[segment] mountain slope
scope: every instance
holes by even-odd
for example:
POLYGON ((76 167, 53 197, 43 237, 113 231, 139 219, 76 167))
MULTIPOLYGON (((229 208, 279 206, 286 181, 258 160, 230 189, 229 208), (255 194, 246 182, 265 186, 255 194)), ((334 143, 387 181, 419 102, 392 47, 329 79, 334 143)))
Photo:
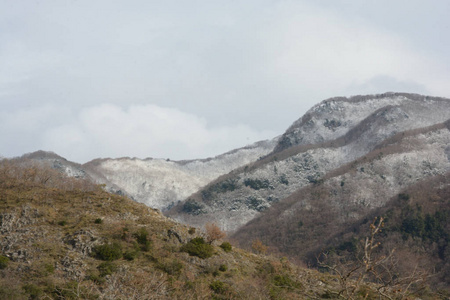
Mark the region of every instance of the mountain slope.
POLYGON ((336 230, 344 225, 364 217, 377 209, 385 206, 390 200, 409 186, 413 187, 422 181, 450 173, 450 157, 449 153, 450 135, 450 122, 419 130, 399 134, 367 155, 328 173, 323 176, 320 182, 300 189, 243 227, 237 232, 236 237, 244 243, 249 235, 264 238, 269 244, 277 244, 284 239, 295 249, 295 244, 286 235, 297 235, 297 242, 302 244, 301 250, 294 251, 300 256, 313 247, 334 234, 336 230), (315 233, 306 238, 302 238, 303 233, 315 233), (257 233, 250 228, 259 228, 257 233))
POLYGON ((23 158, 46 164, 72 177, 79 178, 89 178, 100 184, 104 184, 109 191, 121 195, 126 195, 134 200, 163 211, 177 203, 218 177, 244 165, 252 162, 270 153, 277 144, 277 138, 265 141, 261 141, 245 147, 233 150, 213 158, 184 161, 173 161, 162 159, 140 159, 136 158, 96 159, 82 165, 71 162, 52 152, 39 151, 21 156, 23 158))
POLYGON ((270 153, 276 145, 277 139, 262 141, 249 146, 234 150, 210 159, 186 161, 173 161, 158 159, 147 159, 143 160, 134 158, 102 159, 95 160, 83 165, 84 170, 99 183, 105 184, 113 191, 119 191, 148 206, 162 210, 166 210, 179 201, 184 199, 188 196, 218 177, 270 153))
MULTIPOLYGON (((205 188, 189 197, 187 201, 176 206, 168 214, 179 221, 200 226, 209 220, 214 220, 229 232, 234 231, 276 203, 282 201, 299 189, 321 181, 325 174, 369 153, 384 141, 400 132, 416 129, 446 121, 450 118, 450 99, 434 98, 416 95, 387 93, 383 95, 347 98, 335 98, 326 100, 315 106, 291 126, 281 138, 274 152, 263 159, 232 172, 211 183, 205 188)), ((444 138, 436 143, 447 143, 444 138)), ((409 175, 406 167, 404 177, 409 175)), ((444 167, 435 161, 431 163, 444 167)))
POLYGON ((316 144, 325 141, 333 140, 345 134, 376 111, 386 107, 397 108, 384 116, 384 120, 392 124, 385 134, 390 135, 409 129, 429 126, 436 123, 442 122, 448 119, 448 99, 444 98, 424 96, 415 94, 397 93, 386 93, 377 95, 355 96, 350 98, 340 97, 332 98, 324 101, 316 105, 303 116, 292 124, 282 136, 275 150, 275 152, 297 145, 316 144), (436 108, 442 107, 442 111, 436 108))
MULTIPOLYGON (((0 298, 5 299, 318 299, 338 294, 341 288, 335 276, 297 267, 285 260, 246 252, 216 240, 206 244, 202 237, 209 238, 213 236, 177 223, 163 216, 160 212, 121 196, 108 193, 88 181, 63 176, 58 172, 23 160, 1 160, 0 166, 0 298)), ((366 282, 357 289, 358 295, 377 295, 377 285, 366 282)), ((386 294, 393 295, 392 291, 387 288, 386 294)))

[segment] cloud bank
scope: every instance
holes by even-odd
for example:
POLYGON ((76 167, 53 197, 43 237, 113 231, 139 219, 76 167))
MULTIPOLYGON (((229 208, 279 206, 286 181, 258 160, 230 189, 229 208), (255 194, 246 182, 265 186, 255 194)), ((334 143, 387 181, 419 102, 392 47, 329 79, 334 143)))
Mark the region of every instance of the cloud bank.
POLYGON ((123 108, 117 105, 106 104, 84 108, 78 115, 74 116, 67 112, 60 111, 47 107, 37 111, 20 111, 3 118, 0 122, 1 128, 16 128, 15 132, 8 132, 0 129, 2 136, 11 135, 8 139, 13 140, 15 136, 28 143, 13 145, 19 148, 31 149, 39 144, 39 149, 50 150, 59 154, 70 160, 78 162, 87 162, 93 158, 108 157, 122 157, 127 156, 143 158, 149 157, 158 158, 167 158, 179 160, 211 157, 225 152, 266 138, 275 136, 275 132, 263 131, 257 131, 246 125, 238 125, 227 127, 220 127, 208 126, 206 120, 179 110, 152 105, 140 105, 123 108), (48 128, 47 120, 51 119, 55 115, 59 115, 61 119, 53 126, 48 128))
POLYGON ((447 33, 450 21, 445 15, 450 9, 449 1, 384 1, 365 2, 363 6, 360 1, 178 1, 154 1, 132 0, 125 2, 105 1, 0 1, 0 110, 1 155, 14 156, 43 148, 83 161, 101 156, 175 157, 181 159, 216 155, 246 144, 278 135, 316 103, 328 97, 378 93, 390 91, 419 93, 450 97, 450 37, 447 33))

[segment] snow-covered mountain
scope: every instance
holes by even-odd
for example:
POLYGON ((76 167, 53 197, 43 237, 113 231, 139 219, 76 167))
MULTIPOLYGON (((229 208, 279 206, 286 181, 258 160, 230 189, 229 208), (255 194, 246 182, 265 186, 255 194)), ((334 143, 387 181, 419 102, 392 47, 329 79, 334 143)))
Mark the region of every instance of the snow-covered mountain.
POLYGON ((110 190, 128 195, 135 200, 161 210, 166 210, 179 201, 183 200, 213 180, 235 169, 252 162, 270 153, 275 147, 277 139, 262 141, 255 144, 231 151, 213 158, 187 161, 172 161, 161 159, 139 159, 135 158, 101 159, 95 160, 83 165, 84 170, 99 183, 105 184, 110 190))
MULTIPOLYGON (((309 185, 323 182, 325 175, 370 153, 392 137, 413 130, 445 122, 450 119, 450 100, 416 95, 388 93, 382 95, 346 98, 334 98, 326 100, 316 105, 290 127, 281 138, 274 151, 267 157, 232 173, 213 182, 171 210, 170 215, 180 221, 194 225, 201 226, 212 219, 226 230, 232 232, 256 217, 276 203, 281 202, 300 189, 309 185)), ((431 168, 430 172, 447 172, 450 168, 447 157, 449 140, 448 128, 441 124, 439 132, 427 133, 433 137, 424 136, 411 138, 410 143, 419 143, 427 146, 407 149, 405 144, 398 144, 406 153, 399 152, 401 156, 384 157, 381 161, 387 170, 393 166, 399 167, 398 158, 404 163, 402 171, 382 175, 387 178, 379 188, 386 192, 386 197, 399 190, 400 186, 410 184, 427 176, 426 168, 431 168), (401 176, 413 179, 394 184, 401 176)), ((378 200, 361 189, 352 197, 359 197, 358 201, 370 206, 377 206, 378 200)))
POLYGON ((46 163, 52 167, 70 176, 75 177, 89 178, 99 184, 104 184, 109 191, 126 195, 153 208, 164 211, 219 177, 230 172, 235 169, 264 157, 273 150, 277 143, 277 138, 266 141, 261 141, 245 147, 233 150, 213 158, 183 161, 173 161, 162 159, 141 159, 135 158, 97 159, 82 165, 71 162, 52 152, 39 151, 24 155, 23 158, 46 163))
MULTIPOLYGON (((358 96, 347 98, 339 97, 325 100, 311 108, 306 114, 292 124, 282 136, 269 141, 260 142, 208 159, 185 161, 172 161, 161 159, 139 159, 135 158, 97 159, 83 165, 74 164, 55 154, 43 152, 29 154, 27 158, 50 161, 53 167, 77 177, 88 177, 106 186, 110 191, 129 196, 135 200, 164 211, 171 208, 169 215, 177 220, 193 225, 202 226, 207 222, 213 221, 229 232, 233 232, 275 204, 281 202, 304 187, 323 182, 327 174, 349 164, 381 147, 392 138, 407 135, 413 130, 435 125, 442 127, 436 143, 424 136, 411 138, 409 143, 428 145, 424 148, 414 148, 405 160, 403 171, 397 174, 413 179, 404 181, 403 185, 410 184, 426 176, 425 170, 413 171, 418 166, 432 166, 429 174, 447 171, 449 147, 444 122, 450 119, 450 99, 399 93, 387 93, 378 95, 358 96)), ((386 187, 380 187, 389 196, 400 188, 386 179, 386 187)), ((391 156, 378 161, 384 163, 388 169, 400 158, 391 156)), ((377 206, 372 195, 357 200, 371 206, 377 206)), ((403 142, 398 147, 407 148, 403 142)))

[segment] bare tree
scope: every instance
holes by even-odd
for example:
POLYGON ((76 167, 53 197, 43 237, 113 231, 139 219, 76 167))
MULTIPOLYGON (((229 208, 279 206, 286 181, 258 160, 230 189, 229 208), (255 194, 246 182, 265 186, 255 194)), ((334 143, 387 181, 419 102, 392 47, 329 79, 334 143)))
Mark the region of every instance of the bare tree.
POLYGON ((212 223, 207 223, 205 226, 205 228, 207 236, 207 240, 210 244, 217 240, 219 240, 225 238, 226 234, 226 233, 221 230, 216 224, 212 223))
POLYGON ((339 297, 345 299, 355 299, 357 292, 362 290, 363 283, 371 282, 376 284, 376 290, 380 296, 389 299, 405 299, 411 292, 412 287, 419 283, 423 283, 428 276, 424 273, 419 271, 417 265, 411 274, 403 277, 400 277, 396 269, 398 260, 394 257, 395 249, 390 250, 384 255, 376 251, 381 246, 380 242, 376 241, 377 236, 381 232, 384 225, 384 218, 380 217, 374 219, 370 226, 370 234, 364 239, 360 256, 355 259, 349 259, 345 260, 339 259, 333 263, 329 262, 332 260, 329 253, 323 253, 318 259, 319 266, 328 269, 337 276, 340 288, 338 292, 333 292, 339 297))
POLYGON ((254 252, 258 254, 265 254, 267 251, 268 247, 262 243, 263 242, 259 239, 256 239, 252 241, 251 247, 253 251, 254 252))

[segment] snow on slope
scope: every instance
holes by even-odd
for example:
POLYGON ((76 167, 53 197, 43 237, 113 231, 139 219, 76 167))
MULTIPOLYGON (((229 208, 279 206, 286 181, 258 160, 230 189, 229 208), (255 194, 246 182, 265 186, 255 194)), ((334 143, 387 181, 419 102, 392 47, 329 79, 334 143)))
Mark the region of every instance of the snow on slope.
POLYGON ((419 128, 442 122, 449 118, 450 106, 450 102, 448 99, 424 96, 413 94, 387 93, 379 95, 359 96, 348 98, 333 98, 325 100, 311 108, 306 114, 292 124, 280 139, 275 151, 279 151, 295 145, 299 145, 314 144, 332 140, 344 135, 357 126, 375 112, 384 108, 390 108, 390 112, 382 116, 384 120, 391 123, 390 127, 385 129, 385 134, 380 139, 384 136, 388 136, 407 129, 419 128))
POLYGON ((270 153, 275 147, 277 139, 262 141, 249 146, 232 151, 210 159, 186 161, 169 161, 161 159, 147 159, 143 160, 134 158, 108 159, 96 160, 88 163, 83 166, 90 175, 98 182, 106 184, 110 189, 121 192, 130 196, 135 200, 156 209, 166 210, 179 201, 184 199, 211 181, 218 177, 270 153))
POLYGON ((232 232, 260 214, 274 203, 282 200, 300 188, 321 181, 325 174, 370 152, 380 143, 399 132, 433 125, 450 119, 450 103, 449 99, 431 98, 417 95, 395 94, 387 94, 362 98, 343 98, 326 100, 315 106, 289 128, 282 138, 274 153, 263 163, 254 168, 249 168, 222 181, 214 183, 191 197, 189 209, 182 204, 171 210, 170 215, 180 221, 194 225, 201 226, 212 219, 225 230, 232 232), (300 145, 315 144, 309 148, 302 148, 300 145), (190 207, 198 207, 197 211, 192 211, 190 207))

